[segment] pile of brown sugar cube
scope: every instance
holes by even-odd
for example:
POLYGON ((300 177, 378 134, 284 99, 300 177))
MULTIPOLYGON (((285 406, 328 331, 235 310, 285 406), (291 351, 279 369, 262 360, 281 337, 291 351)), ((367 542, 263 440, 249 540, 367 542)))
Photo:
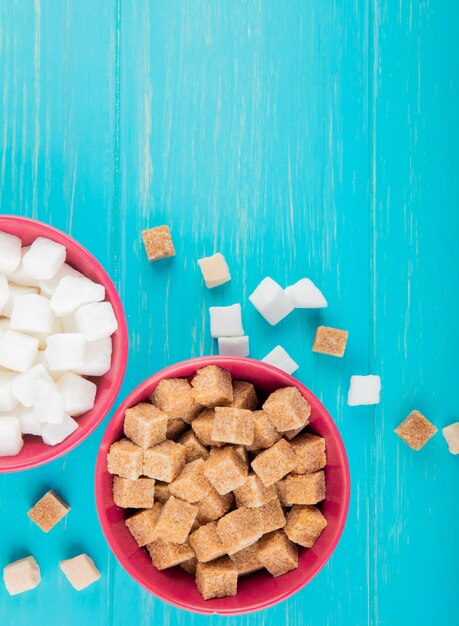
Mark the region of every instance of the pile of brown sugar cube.
POLYGON ((233 379, 229 372, 214 364, 198 369, 190 381, 185 378, 162 379, 147 402, 142 402, 125 411, 124 438, 111 445, 107 460, 108 470, 113 476, 113 499, 117 506, 137 511, 127 511, 126 525, 139 546, 146 548, 155 567, 161 570, 179 565, 196 577, 196 584, 204 599, 237 595, 237 578, 265 568, 275 578, 298 567, 298 546, 311 548, 328 523, 317 506, 325 497, 325 474, 326 456, 324 439, 305 430, 311 413, 309 404, 295 387, 285 387, 272 392, 260 408, 256 390, 251 383, 233 379))

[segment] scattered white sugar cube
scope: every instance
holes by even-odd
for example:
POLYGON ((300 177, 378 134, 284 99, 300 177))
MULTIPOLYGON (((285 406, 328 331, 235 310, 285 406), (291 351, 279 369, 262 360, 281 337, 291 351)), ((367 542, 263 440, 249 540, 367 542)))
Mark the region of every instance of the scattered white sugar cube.
POLYGON ((231 278, 228 266, 224 257, 220 252, 213 255, 198 260, 198 262, 207 288, 213 288, 221 285, 231 280, 231 278))
POLYGON ((22 434, 41 435, 44 424, 45 423, 41 422, 34 409, 27 407, 21 407, 18 412, 18 417, 20 421, 20 427, 22 434))
POLYGON ((442 433, 448 445, 449 452, 454 455, 459 454, 459 422, 457 422, 443 428, 442 433))
POLYGON ((77 591, 84 589, 101 578, 100 573, 93 561, 87 554, 81 554, 71 559, 65 560, 60 562, 61 569, 68 580, 77 591))
POLYGON ((39 281, 39 287, 42 294, 50 298, 54 293, 61 280, 66 277, 75 277, 73 278, 83 277, 83 274, 66 263, 64 263, 56 274, 52 278, 48 279, 43 279, 39 281))
POLYGON ((66 255, 66 247, 45 237, 38 237, 32 244, 27 252, 24 254, 22 262, 24 271, 35 279, 40 280, 45 279, 49 279, 55 276, 65 261, 66 255))
POLYGON ((65 406, 64 398, 54 383, 39 379, 36 381, 35 388, 35 396, 34 411, 41 422, 53 424, 61 424, 64 418, 64 404, 65 406))
POLYGON ((318 287, 308 278, 304 278, 289 286, 285 290, 285 291, 292 301, 295 308, 324 308, 328 306, 327 301, 318 287))
POLYGON ((36 384, 38 380, 43 380, 51 384, 53 383, 52 379, 45 368, 42 364, 37 364, 32 367, 26 372, 16 375, 12 381, 11 388, 12 394, 16 400, 26 407, 31 407, 35 404, 36 398, 36 384))
POLYGON ((2 334, 0 344, 0 365, 6 368, 14 371, 25 372, 34 364, 38 349, 38 340, 34 337, 12 330, 8 330, 2 334))
POLYGON ((229 356, 247 357, 249 354, 249 336, 244 336, 240 337, 218 337, 218 347, 220 355, 229 356))
POLYGON ((6 589, 10 595, 16 595, 32 589, 36 588, 41 581, 40 570, 37 562, 33 556, 28 557, 18 560, 7 565, 3 571, 3 578, 6 589))
POLYGON ((297 370, 299 366, 289 355, 282 346, 278 345, 262 359, 262 361, 280 369, 289 374, 291 374, 297 370))
POLYGON ((13 373, 0 371, 0 412, 7 412, 12 411, 16 407, 18 402, 13 393, 13 383, 18 374, 13 373))
POLYGON ((9 296, 7 301, 4 306, 2 311, 2 315, 9 318, 11 316, 13 309, 15 300, 17 296, 29 294, 34 294, 38 293, 38 289, 34 287, 21 286, 10 283, 9 286, 9 296))
POLYGON ((78 333, 59 333, 48 337, 45 353, 50 371, 76 370, 82 367, 84 363, 85 340, 82 334, 78 333))
POLYGON ((66 413, 73 417, 78 416, 92 409, 94 405, 97 387, 94 383, 76 374, 70 372, 65 374, 58 380, 57 385, 60 392, 64 399, 64 408, 66 413))
POLYGON ((15 456, 22 450, 23 443, 20 425, 20 421, 18 417, 2 417, 0 420, 0 456, 15 456))
POLYGON ((261 315, 272 325, 276 324, 289 314, 295 308, 289 296, 279 284, 269 277, 265 277, 259 284, 254 291, 249 297, 250 301, 261 315))
POLYGON ((112 340, 110 336, 96 341, 85 343, 83 364, 80 368, 75 368, 76 373, 87 376, 102 376, 110 370, 112 353, 112 340))
POLYGON ((44 424, 41 435, 45 444, 54 446, 62 442, 78 428, 78 424, 74 419, 67 415, 64 415, 64 418, 60 424, 54 424, 48 423, 44 424))
POLYGON ((118 324, 111 303, 107 302, 101 302, 82 305, 73 316, 75 331, 82 334, 86 341, 94 341, 111 335, 118 329, 118 324))
POLYGON ((242 324, 241 309, 240 303, 229 306, 218 306, 209 307, 211 336, 214 338, 223 337, 243 336, 244 332, 242 324))
POLYGON ((18 268, 21 261, 21 248, 22 244, 20 238, 14 235, 0 231, 0 272, 7 274, 14 272, 18 268))
POLYGON ((31 333, 51 333, 53 328, 54 320, 54 314, 50 306, 50 302, 46 297, 35 294, 28 294, 15 297, 10 322, 11 329, 31 333))
POLYGON ((0 274, 0 314, 7 303, 9 299, 10 293, 10 289, 7 278, 4 274, 0 274))
POLYGON ((94 282, 84 277, 74 278, 76 277, 65 277, 60 282, 50 300, 50 306, 58 317, 65 317, 70 315, 83 305, 103 301, 105 297, 105 288, 101 285, 94 282))
POLYGON ((368 375, 364 376, 360 375, 351 375, 350 385, 348 393, 348 405, 352 406, 363 405, 368 405, 379 404, 380 400, 381 382, 380 376, 376 375, 368 375))

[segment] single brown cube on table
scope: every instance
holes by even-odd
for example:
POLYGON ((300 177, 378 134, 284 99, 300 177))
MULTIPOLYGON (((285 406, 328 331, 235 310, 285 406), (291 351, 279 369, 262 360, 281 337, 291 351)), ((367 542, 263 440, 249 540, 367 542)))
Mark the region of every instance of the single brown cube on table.
POLYGON ((270 395, 263 405, 263 409, 266 413, 269 419, 273 424, 277 431, 282 432, 304 427, 308 422, 311 411, 310 405, 296 387, 286 387, 277 390, 270 394, 270 395))
POLYGON ((133 480, 137 479, 143 472, 143 449, 128 439, 125 438, 112 444, 107 457, 107 469, 109 473, 114 474, 133 480))
POLYGON ((194 431, 190 430, 183 434, 178 441, 185 449, 185 453, 186 463, 189 463, 198 459, 202 459, 206 460, 209 456, 209 452, 206 447, 202 444, 196 436, 194 431))
POLYGON ((192 388, 192 394, 195 400, 200 404, 212 409, 217 406, 224 406, 230 404, 233 400, 233 390, 231 374, 227 371, 215 365, 210 365, 197 370, 191 382, 192 388))
POLYGON ((262 532, 256 509, 251 509, 242 507, 228 513, 217 521, 217 533, 225 549, 226 553, 230 555, 243 549, 255 542, 261 537, 262 532))
POLYGON ((313 473, 325 467, 326 463, 325 438, 310 433, 304 433, 289 441, 296 455, 297 461, 295 469, 291 473, 298 474, 313 473))
POLYGON ((151 261, 155 261, 163 258, 175 256, 175 251, 169 227, 166 225, 159 226, 142 231, 142 236, 148 260, 151 261))
POLYGON ((314 506, 304 506, 294 505, 291 510, 286 513, 286 523, 284 530, 288 538, 295 543, 307 548, 311 548, 327 525, 327 521, 318 508, 314 506))
POLYGON ((148 551, 153 564, 158 570, 163 570, 181 564, 194 558, 194 552, 188 543, 182 543, 180 544, 167 542, 160 538, 158 538, 146 545, 148 551))
POLYGON ((167 502, 163 504, 155 527, 154 538, 158 538, 171 543, 184 543, 187 539, 197 515, 198 511, 198 507, 181 500, 171 495, 167 502))
POLYGON ((282 575, 298 567, 298 553, 297 546, 290 541, 283 531, 279 530, 263 536, 258 545, 257 555, 261 565, 267 569, 272 576, 277 577, 282 575))
POLYGON ((185 450, 183 446, 172 441, 167 440, 144 451, 143 458, 143 474, 149 477, 165 482, 171 482, 176 478, 183 468, 185 464, 185 450))
POLYGON ((126 525, 139 546, 141 547, 151 542, 156 538, 155 530, 162 506, 158 501, 152 508, 140 511, 125 520, 126 525))
POLYGON ((265 411, 261 410, 253 411, 254 425, 254 439, 252 445, 247 447, 248 450, 254 450, 270 448, 272 446, 281 439, 282 435, 276 430, 265 411))
POLYGON ((246 478, 244 484, 240 487, 234 490, 235 499, 238 507, 259 507, 274 499, 278 498, 275 486, 266 487, 255 473, 251 472, 246 478))
POLYGON ((212 453, 205 462, 204 473, 207 478, 220 495, 224 495, 243 485, 248 472, 247 464, 243 460, 232 447, 225 447, 212 453))
POLYGON ((208 600, 214 598, 219 598, 236 595, 237 591, 238 570, 232 561, 227 557, 223 557, 208 563, 197 563, 196 570, 196 584, 204 600, 208 600))
POLYGON ((127 479, 114 474, 113 479, 113 499, 116 505, 122 508, 140 508, 145 509, 150 508, 154 505, 155 485, 155 480, 150 478, 139 478, 135 480, 127 479))
POLYGON ((290 506, 295 504, 306 505, 313 505, 323 500, 326 492, 325 477, 324 470, 319 471, 311 474, 291 475, 285 477, 277 483, 278 495, 283 506, 290 506))
POLYGON ((254 420, 252 411, 248 410, 231 407, 215 407, 215 416, 211 436, 213 440, 225 443, 245 445, 252 445, 254 436, 254 420))
POLYGON ((192 429, 200 443, 204 446, 209 446, 220 447, 224 445, 222 442, 215 442, 212 438, 212 434, 215 417, 215 409, 204 409, 199 415, 191 424, 192 429))
POLYGON ((167 439, 171 440, 175 440, 180 437, 187 427, 186 423, 182 419, 178 418, 172 418, 168 420, 167 427, 166 435, 167 439))
POLYGON ((220 557, 226 554, 226 551, 217 532, 217 523, 213 521, 200 527, 191 534, 189 541, 199 562, 207 562, 220 557))
POLYGON ((192 388, 189 382, 186 378, 171 378, 161 380, 151 395, 151 401, 171 418, 180 419, 189 424, 199 413, 203 407, 194 400, 192 393, 192 388))
POLYGON ((266 487, 274 484, 295 468, 297 461, 295 453, 289 443, 285 439, 281 439, 270 448, 258 454, 251 464, 252 469, 260 478, 266 487))
POLYGON ((264 534, 283 528, 285 525, 286 521, 283 509, 278 498, 277 498, 253 510, 257 512, 258 521, 262 532, 264 534))
POLYGON ((312 349, 313 352, 325 354, 337 357, 343 357, 345 352, 346 345, 348 337, 348 331, 323 326, 319 326, 316 331, 312 349))
POLYGON ((28 517, 45 533, 49 532, 57 523, 65 517, 70 510, 70 506, 63 501, 54 491, 50 490, 41 497, 31 509, 27 513, 28 517))
POLYGON ((143 402, 125 410, 124 433, 129 439, 142 448, 148 448, 165 440, 166 436, 168 419, 168 415, 152 404, 143 402))
POLYGON ((417 451, 421 449, 433 435, 435 435, 438 429, 426 418, 417 410, 413 410, 408 416, 395 430, 394 432, 414 450, 417 451))
POLYGON ((169 489, 171 494, 181 499, 190 503, 195 503, 203 500, 210 492, 213 488, 211 484, 204 474, 205 461, 202 459, 198 459, 186 465, 185 465, 181 472, 170 484, 169 489))
POLYGON ((254 385, 248 382, 240 380, 233 380, 232 387, 233 385, 233 400, 231 404, 232 407, 237 408, 245 409, 253 411, 258 406, 258 399, 254 385))
POLYGON ((234 496, 232 492, 222 495, 220 495, 214 488, 210 493, 206 495, 205 499, 198 504, 198 511, 197 520, 202 524, 217 520, 228 512, 234 504, 234 496))
POLYGON ((229 556, 235 565, 240 576, 252 573, 259 570, 263 567, 260 562, 257 555, 258 549, 258 542, 257 542, 229 556))

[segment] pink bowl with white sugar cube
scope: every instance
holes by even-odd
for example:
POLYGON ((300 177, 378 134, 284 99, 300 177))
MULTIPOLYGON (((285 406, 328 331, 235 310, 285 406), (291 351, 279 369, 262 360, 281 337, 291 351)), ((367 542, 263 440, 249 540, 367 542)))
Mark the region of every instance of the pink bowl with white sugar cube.
POLYGON ((105 300, 111 303, 119 328, 112 334, 112 358, 110 370, 102 376, 89 378, 97 385, 97 389, 94 407, 76 419, 79 427, 60 444, 53 446, 46 445, 39 436, 25 435, 23 448, 17 456, 0 456, 0 473, 27 470, 50 462, 70 451, 78 445, 92 433, 102 421, 114 403, 124 377, 128 353, 128 334, 125 316, 122 304, 116 289, 108 274, 92 254, 71 237, 53 227, 38 221, 21 217, 0 215, 0 231, 18 236, 26 247, 39 237, 45 237, 65 246, 66 250, 66 262, 89 279, 104 286, 105 290, 105 300))

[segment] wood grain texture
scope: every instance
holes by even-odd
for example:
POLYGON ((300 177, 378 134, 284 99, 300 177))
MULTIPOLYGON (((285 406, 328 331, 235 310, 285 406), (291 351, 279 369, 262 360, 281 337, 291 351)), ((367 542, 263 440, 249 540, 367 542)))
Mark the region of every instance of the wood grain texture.
POLYGON ((454 287, 459 266, 458 229, 458 7, 451 1, 336 0, 328 2, 293 0, 98 0, 0 0, 0 205, 2 212, 33 216, 66 230, 94 252, 116 280, 126 309, 130 334, 130 356, 122 396, 155 370, 179 360, 217 351, 208 334, 208 305, 240 302, 253 357, 261 358, 279 342, 301 366, 297 376, 321 398, 337 422, 347 447, 352 477, 351 509, 342 541, 321 574, 291 600, 260 614, 235 618, 204 618, 175 610, 138 588, 110 554, 97 523, 92 485, 95 456, 104 427, 65 458, 25 474, 0 476, 0 566, 32 551, 42 567, 43 581, 38 590, 13 599, 0 589, 0 623, 75 624, 127 625, 228 623, 303 626, 457 624, 455 592, 459 580, 457 525, 459 515, 457 459, 448 454, 441 434, 416 455, 391 432, 412 408, 420 408, 439 428, 459 419, 456 405, 457 303, 454 287), (266 274, 286 285, 307 274, 321 286, 330 304, 325 311, 296 311, 273 329, 258 315, 246 298, 266 274), (50 486, 62 494, 73 507, 65 523, 44 536, 28 522, 25 511, 50 486), (78 595, 60 575, 56 562, 83 550, 92 555, 103 573, 101 582, 78 595), (350 408, 346 403, 349 376, 377 372, 383 377, 383 400, 377 408, 350 408), (139 235, 143 227, 169 223, 177 252, 177 258, 149 265, 139 235), (347 354, 342 361, 311 353, 312 338, 318 322, 350 330, 347 354), (195 260, 216 251, 224 252, 232 272, 232 283, 206 291, 195 260))

